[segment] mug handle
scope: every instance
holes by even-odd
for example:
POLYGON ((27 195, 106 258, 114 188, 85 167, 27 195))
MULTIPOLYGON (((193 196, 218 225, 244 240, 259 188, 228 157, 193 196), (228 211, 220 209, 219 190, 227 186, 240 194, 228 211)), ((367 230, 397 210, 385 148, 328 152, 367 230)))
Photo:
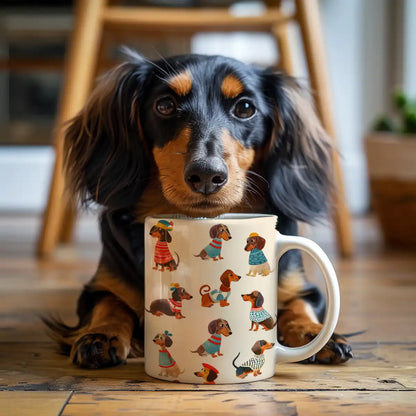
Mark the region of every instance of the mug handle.
POLYGON ((335 271, 331 262, 323 250, 314 242, 304 237, 283 235, 279 233, 276 243, 276 253, 278 259, 286 252, 292 249, 299 249, 303 250, 311 256, 318 264, 324 276, 327 293, 327 307, 322 329, 318 335, 309 344, 299 347, 287 347, 276 342, 275 347, 275 362, 278 363, 301 361, 312 356, 322 349, 331 337, 335 329, 338 320, 340 305, 340 296, 338 283, 335 271))

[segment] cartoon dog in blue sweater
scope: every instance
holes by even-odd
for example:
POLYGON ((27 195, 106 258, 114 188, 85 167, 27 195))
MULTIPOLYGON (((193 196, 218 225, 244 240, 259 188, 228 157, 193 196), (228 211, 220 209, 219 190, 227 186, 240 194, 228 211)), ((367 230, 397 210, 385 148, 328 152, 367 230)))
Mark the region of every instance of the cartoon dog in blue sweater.
POLYGON ((265 276, 269 275, 272 271, 266 257, 262 251, 265 245, 266 241, 263 237, 260 236, 256 233, 251 233, 247 239, 247 243, 244 250, 250 252, 249 257, 249 271, 246 276, 255 276, 258 274, 265 276))
POLYGON ((212 240, 198 255, 194 255, 195 257, 199 257, 203 260, 207 260, 211 258, 215 261, 221 260, 224 258, 221 256, 222 242, 223 240, 226 241, 230 240, 232 237, 230 232, 227 226, 223 224, 218 224, 211 227, 209 233, 212 240))
POLYGON ((168 376, 176 378, 185 371, 181 370, 172 356, 168 350, 168 348, 172 346, 173 342, 172 338, 172 334, 165 330, 164 333, 159 333, 154 337, 153 342, 160 347, 159 352, 159 363, 160 371, 159 376, 168 376))
POLYGON ((190 351, 193 353, 197 353, 201 356, 205 356, 210 354, 213 358, 224 355, 220 351, 222 339, 222 336, 229 337, 232 333, 229 323, 223 319, 217 319, 210 322, 208 326, 208 330, 212 337, 209 338, 194 351, 190 351))

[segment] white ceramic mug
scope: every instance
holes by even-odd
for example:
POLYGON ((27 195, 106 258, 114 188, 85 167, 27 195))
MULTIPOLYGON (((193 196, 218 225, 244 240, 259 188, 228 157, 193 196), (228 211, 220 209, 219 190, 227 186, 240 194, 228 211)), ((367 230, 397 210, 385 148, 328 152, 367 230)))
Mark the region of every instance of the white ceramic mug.
POLYGON ((327 256, 317 244, 303 237, 282 235, 276 229, 277 217, 273 215, 253 214, 227 214, 214 218, 191 218, 180 216, 159 216, 145 218, 145 370, 150 376, 168 381, 207 384, 239 383, 265 379, 274 376, 276 363, 301 361, 318 352, 328 341, 335 328, 339 313, 339 289, 335 272, 327 256), (292 349, 277 343, 277 267, 279 258, 290 249, 306 250, 318 264, 324 275, 327 292, 327 309, 322 332, 307 345, 292 349))

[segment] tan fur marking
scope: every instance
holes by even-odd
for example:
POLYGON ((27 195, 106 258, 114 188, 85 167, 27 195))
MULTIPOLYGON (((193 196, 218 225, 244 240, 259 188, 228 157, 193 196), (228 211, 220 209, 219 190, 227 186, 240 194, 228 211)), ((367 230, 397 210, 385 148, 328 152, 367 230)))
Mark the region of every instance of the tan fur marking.
POLYGON ((306 302, 301 299, 295 299, 285 306, 284 310, 279 317, 278 324, 280 332, 286 345, 293 347, 301 346, 307 344, 311 339, 310 337, 319 333, 322 327, 320 323, 316 322, 316 319, 312 320, 310 316, 310 310, 308 310, 306 302))
POLYGON ((221 91, 223 95, 227 98, 231 98, 231 99, 236 97, 244 91, 244 87, 242 83, 236 76, 229 74, 224 79, 221 86, 221 91))
POLYGON ((298 297, 302 290, 304 285, 304 279, 301 270, 294 270, 285 274, 285 275, 281 280, 278 290, 278 298, 279 308, 283 308, 286 303, 298 297))
POLYGON ((183 96, 187 95, 191 91, 193 82, 192 79, 190 72, 187 70, 185 71, 180 73, 169 79, 168 84, 171 89, 179 96, 183 96))
POLYGON ((138 316, 141 321, 143 319, 144 303, 143 296, 138 295, 138 292, 128 285, 120 278, 105 270, 99 269, 96 274, 91 283, 92 287, 96 290, 101 291, 108 291, 120 299, 132 309, 138 316))

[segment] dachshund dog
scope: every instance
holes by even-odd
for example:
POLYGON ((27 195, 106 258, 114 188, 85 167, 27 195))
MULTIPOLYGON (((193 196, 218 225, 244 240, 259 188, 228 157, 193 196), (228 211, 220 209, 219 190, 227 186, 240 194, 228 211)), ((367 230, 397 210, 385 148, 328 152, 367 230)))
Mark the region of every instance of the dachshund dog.
POLYGON ((249 264, 250 268, 247 276, 255 276, 258 274, 265 276, 269 275, 271 273, 271 269, 269 264, 262 250, 264 248, 266 241, 263 237, 260 236, 256 233, 251 233, 248 239, 245 247, 245 251, 250 251, 249 260, 249 264))
MULTIPOLYGON (((54 338, 78 366, 89 368, 117 365, 129 356, 143 355, 144 299, 144 218, 149 215, 178 214, 194 217, 212 217, 231 212, 277 214, 280 234, 297 235, 297 221, 311 222, 328 211, 333 176, 332 163, 333 147, 315 114, 307 93, 296 80, 273 68, 262 68, 219 56, 185 55, 151 61, 129 51, 127 60, 100 78, 83 109, 67 124, 64 148, 67 183, 73 195, 78 195, 84 205, 93 202, 102 207, 100 221, 102 252, 96 272, 84 288, 78 300, 78 323, 71 327, 52 317, 43 318, 54 338), (89 348, 95 340, 100 341, 100 348, 89 348)), ((305 344, 319 333, 325 312, 325 299, 318 287, 309 283, 305 275, 299 250, 291 250, 279 260, 279 335, 284 344, 294 347, 305 344)), ((344 337, 335 334, 321 353, 316 354, 316 362, 342 363, 353 355, 344 337)))
POLYGON ((247 301, 251 303, 251 308, 249 316, 252 324, 250 330, 251 332, 255 326, 254 331, 258 331, 260 325, 262 325, 263 329, 267 331, 272 329, 276 324, 270 314, 263 308, 264 298, 262 294, 258 291, 254 291, 249 294, 243 294, 241 295, 244 301, 247 301))
POLYGON ((222 240, 228 241, 232 238, 231 234, 226 226, 222 224, 218 224, 211 227, 209 233, 212 240, 198 255, 195 255, 195 257, 199 257, 204 260, 211 258, 215 261, 223 259, 221 255, 222 244, 222 240))
POLYGON ((172 284, 171 286, 172 296, 168 299, 159 299, 152 301, 149 309, 144 309, 148 312, 156 316, 160 316, 164 315, 171 316, 175 316, 176 319, 182 319, 186 317, 181 313, 182 307, 182 300, 189 300, 193 298, 185 289, 177 284, 172 284))
POLYGON ((210 322, 208 326, 208 330, 211 335, 211 337, 198 347, 196 351, 190 351, 193 353, 197 353, 201 356, 205 356, 209 354, 214 358, 223 355, 220 351, 222 339, 222 334, 226 337, 230 336, 232 333, 231 329, 227 321, 223 319, 217 319, 210 322))
POLYGON ((204 384, 215 384, 215 380, 217 379, 219 372, 216 368, 211 365, 204 363, 202 364, 203 368, 198 372, 194 372, 195 376, 200 377, 201 377, 205 380, 204 384))
POLYGON ((159 366, 161 369, 159 376, 168 376, 176 378, 185 371, 181 370, 167 349, 172 346, 173 342, 171 336, 173 335, 166 331, 162 334, 162 333, 158 334, 154 337, 153 342, 160 347, 159 354, 159 366))
POLYGON ((160 220, 156 225, 152 227, 149 234, 153 237, 157 239, 154 256, 155 267, 152 268, 155 270, 159 270, 163 272, 166 266, 169 271, 175 271, 179 264, 179 257, 176 252, 177 257, 177 261, 176 263, 168 247, 168 243, 172 242, 172 238, 169 232, 172 228, 173 222, 169 223, 164 220, 160 220), (157 269, 159 265, 161 268, 157 269))
POLYGON ((232 270, 228 269, 224 272, 223 272, 220 278, 221 284, 220 289, 215 289, 211 291, 211 287, 208 285, 204 285, 200 287, 201 303, 201 307, 212 307, 215 303, 219 303, 221 307, 229 306, 228 299, 231 293, 231 281, 240 281, 241 276, 236 275, 232 270))
POLYGON ((259 340, 253 345, 252 350, 255 355, 247 361, 238 366, 237 367, 235 363, 238 358, 240 353, 235 357, 233 361, 233 365, 236 370, 236 376, 242 379, 246 378, 251 372, 255 376, 262 374, 261 369, 265 363, 265 359, 264 352, 269 349, 270 349, 276 344, 270 343, 264 340, 259 340))

